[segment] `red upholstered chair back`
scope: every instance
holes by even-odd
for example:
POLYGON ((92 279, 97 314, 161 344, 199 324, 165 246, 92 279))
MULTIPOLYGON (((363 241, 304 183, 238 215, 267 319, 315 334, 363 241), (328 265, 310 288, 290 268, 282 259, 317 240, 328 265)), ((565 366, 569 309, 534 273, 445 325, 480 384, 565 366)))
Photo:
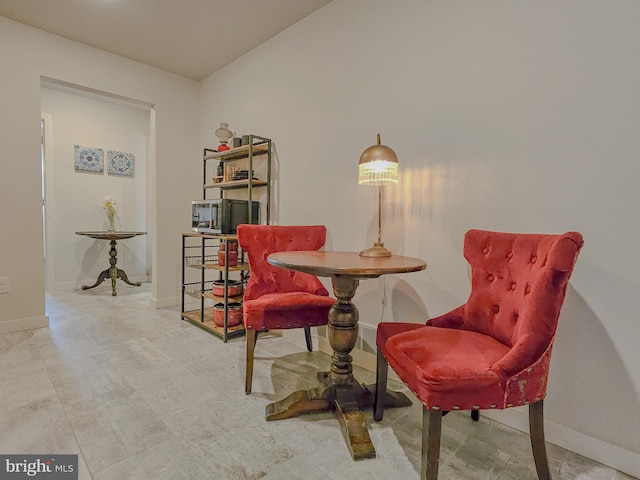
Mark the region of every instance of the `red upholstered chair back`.
POLYGON ((488 335, 512 349, 508 356, 500 361, 507 374, 513 374, 526 367, 542 355, 549 346, 555 334, 558 319, 570 276, 583 242, 581 234, 572 231, 563 235, 517 234, 472 230, 465 235, 464 254, 472 269, 472 290, 464 307, 463 324, 460 328, 488 335))
POLYGON ((283 251, 299 251, 318 250, 324 245, 326 236, 326 229, 323 225, 305 226, 254 225, 244 224, 238 226, 237 233, 240 247, 251 245, 251 249, 246 249, 251 269, 251 273, 244 294, 244 300, 252 300, 269 293, 282 292, 306 292, 318 295, 328 295, 328 291, 314 275, 273 266, 267 262, 267 258, 271 253, 283 251))

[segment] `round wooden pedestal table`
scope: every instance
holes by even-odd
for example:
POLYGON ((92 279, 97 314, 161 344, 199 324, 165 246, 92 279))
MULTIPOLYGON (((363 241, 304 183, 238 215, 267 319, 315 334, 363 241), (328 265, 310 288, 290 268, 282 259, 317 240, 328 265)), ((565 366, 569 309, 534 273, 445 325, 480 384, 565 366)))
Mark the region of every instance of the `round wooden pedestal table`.
MULTIPOLYGON (((331 278, 336 302, 330 310, 328 326, 329 340, 333 352, 330 372, 318 372, 319 387, 309 390, 300 390, 266 407, 266 420, 276 420, 294 417, 303 413, 329 410, 334 412, 339 421, 346 442, 354 460, 375 457, 375 450, 370 438, 361 408, 372 406, 375 394, 375 385, 362 385, 353 376, 351 352, 356 344, 358 332, 358 312, 352 300, 361 279, 375 278, 387 274, 398 274, 419 271, 426 268, 426 263, 420 259, 395 255, 388 257, 363 257, 355 252, 309 251, 275 252, 267 257, 270 264, 319 276, 331 278)), ((411 401, 402 393, 387 391, 385 399, 385 408, 411 405, 411 401)))

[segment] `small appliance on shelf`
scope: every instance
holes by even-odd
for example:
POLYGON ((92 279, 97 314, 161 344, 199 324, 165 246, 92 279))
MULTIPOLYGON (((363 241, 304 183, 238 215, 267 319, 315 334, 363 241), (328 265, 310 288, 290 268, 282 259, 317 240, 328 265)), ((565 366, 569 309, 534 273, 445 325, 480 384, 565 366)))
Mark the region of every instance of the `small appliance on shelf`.
POLYGON ((260 203, 256 201, 252 201, 251 221, 249 221, 248 200, 230 199, 205 199, 201 200, 192 201, 192 231, 203 233, 220 234, 234 234, 238 225, 245 223, 259 224, 260 208, 260 203))

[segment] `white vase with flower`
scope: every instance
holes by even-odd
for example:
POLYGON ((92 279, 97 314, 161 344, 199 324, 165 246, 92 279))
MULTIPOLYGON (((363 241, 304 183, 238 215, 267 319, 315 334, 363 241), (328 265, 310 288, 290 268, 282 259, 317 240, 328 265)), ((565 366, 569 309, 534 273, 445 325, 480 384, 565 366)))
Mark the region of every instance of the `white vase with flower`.
POLYGON ((115 219, 117 208, 117 202, 109 196, 105 196, 102 202, 99 203, 99 206, 103 208, 107 216, 109 223, 109 231, 115 231, 115 219))

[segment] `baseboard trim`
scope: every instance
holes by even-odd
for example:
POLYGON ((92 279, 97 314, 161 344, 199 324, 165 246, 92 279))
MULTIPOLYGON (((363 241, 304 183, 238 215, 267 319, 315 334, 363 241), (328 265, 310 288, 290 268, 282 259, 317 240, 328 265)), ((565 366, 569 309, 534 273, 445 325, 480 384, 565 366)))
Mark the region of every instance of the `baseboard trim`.
MULTIPOLYGON (((96 278, 83 281, 56 282, 47 286, 47 291, 58 292, 80 290, 83 285, 92 285, 96 282, 96 278)), ((129 281, 133 282, 150 283, 150 276, 144 275, 140 275, 138 276, 128 276, 129 281)), ((110 283, 110 279, 105 279, 101 285, 95 288, 103 288, 101 287, 111 288, 110 283)))
POLYGON ((149 302, 150 307, 155 309, 159 309, 172 307, 180 305, 180 301, 179 297, 170 297, 159 299, 154 297, 150 297, 149 302))
MULTIPOLYGON (((589 436, 557 423, 545 419, 545 438, 548 442, 584 456, 598 462, 632 476, 640 478, 640 454, 632 452, 595 438, 589 436)), ((528 407, 519 407, 495 411, 483 410, 481 414, 503 424, 521 431, 528 433, 528 407)))
MULTIPOLYGON (((70 291, 80 289, 77 282, 74 281, 70 282, 57 282, 47 285, 47 291, 55 292, 70 291)), ((90 285, 96 281, 94 280, 86 284, 90 285)))
POLYGON ((49 318, 46 314, 45 316, 27 318, 10 320, 4 321, 0 321, 0 334, 8 333, 27 330, 48 327, 49 325, 49 318))

